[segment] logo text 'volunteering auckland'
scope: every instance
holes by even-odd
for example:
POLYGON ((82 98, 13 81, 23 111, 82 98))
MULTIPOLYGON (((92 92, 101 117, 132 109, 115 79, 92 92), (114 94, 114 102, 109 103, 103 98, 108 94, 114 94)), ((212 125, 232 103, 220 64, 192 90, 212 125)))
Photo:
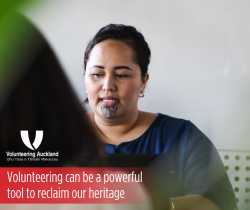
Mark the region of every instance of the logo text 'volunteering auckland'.
POLYGON ((23 130, 20 132, 21 136, 20 141, 22 140, 25 146, 32 151, 23 152, 17 151, 6 151, 7 159, 7 161, 58 161, 59 153, 58 151, 54 152, 49 151, 43 152, 41 152, 37 150, 40 145, 41 145, 43 138, 43 131, 40 130, 36 132, 35 140, 34 141, 32 145, 29 138, 29 134, 27 130, 23 130))

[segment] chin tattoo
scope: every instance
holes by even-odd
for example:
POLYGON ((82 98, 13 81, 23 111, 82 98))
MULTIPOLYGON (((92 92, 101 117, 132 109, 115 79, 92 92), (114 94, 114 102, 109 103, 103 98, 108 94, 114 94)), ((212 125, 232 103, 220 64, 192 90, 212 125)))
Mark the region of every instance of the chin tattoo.
POLYGON ((117 112, 118 108, 115 104, 115 106, 106 106, 102 105, 101 108, 102 113, 103 117, 108 118, 106 119, 111 119, 115 117, 117 112))

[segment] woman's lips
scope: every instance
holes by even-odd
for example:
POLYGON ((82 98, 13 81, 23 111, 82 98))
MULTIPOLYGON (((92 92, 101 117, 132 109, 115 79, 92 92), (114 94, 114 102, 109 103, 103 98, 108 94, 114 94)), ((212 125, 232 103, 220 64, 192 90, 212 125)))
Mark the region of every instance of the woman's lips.
POLYGON ((102 105, 107 106, 113 106, 119 103, 119 100, 114 98, 101 98, 101 100, 100 100, 102 104, 102 105))

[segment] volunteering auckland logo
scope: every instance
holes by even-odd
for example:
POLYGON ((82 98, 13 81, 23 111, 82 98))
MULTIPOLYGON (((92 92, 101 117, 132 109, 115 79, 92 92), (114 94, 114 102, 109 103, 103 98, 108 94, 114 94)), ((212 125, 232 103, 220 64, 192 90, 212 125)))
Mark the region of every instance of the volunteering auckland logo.
POLYGON ((29 132, 26 130, 21 130, 20 133, 20 139, 28 149, 33 150, 31 151, 24 152, 18 151, 6 151, 7 159, 7 161, 58 161, 59 153, 59 151, 54 152, 48 151, 44 152, 38 151, 38 149, 41 144, 43 140, 43 136, 44 132, 41 130, 36 131, 35 139, 34 140, 32 144, 29 138, 29 132))
POLYGON ((43 131, 36 131, 36 134, 35 139, 32 145, 29 139, 29 134, 27 130, 22 130, 21 133, 21 138, 23 142, 28 148, 32 150, 36 150, 40 145, 42 141, 43 137, 43 131))

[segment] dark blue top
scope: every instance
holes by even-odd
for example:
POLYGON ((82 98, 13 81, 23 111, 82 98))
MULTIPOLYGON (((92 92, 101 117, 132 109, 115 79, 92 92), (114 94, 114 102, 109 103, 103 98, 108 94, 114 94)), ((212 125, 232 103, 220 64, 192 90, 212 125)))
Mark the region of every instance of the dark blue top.
MULTIPOLYGON (((105 143, 106 153, 145 154, 167 154, 169 157, 171 176, 171 197, 182 196, 192 194, 199 194, 205 196, 211 200, 224 210, 232 210, 236 209, 235 195, 224 167, 219 155, 216 149, 210 140, 193 124, 189 121, 175 118, 165 115, 159 114, 155 120, 145 132, 138 138, 128 142, 124 142, 115 147, 115 145, 105 143)), ((165 167, 161 165, 161 170, 165 167)))

